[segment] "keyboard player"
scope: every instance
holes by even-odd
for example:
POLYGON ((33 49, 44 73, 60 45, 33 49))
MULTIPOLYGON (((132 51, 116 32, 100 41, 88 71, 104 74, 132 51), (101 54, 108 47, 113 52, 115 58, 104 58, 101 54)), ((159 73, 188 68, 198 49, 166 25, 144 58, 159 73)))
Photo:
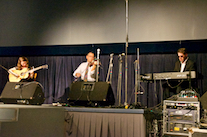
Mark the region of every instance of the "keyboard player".
MULTIPOLYGON (((189 59, 188 54, 186 48, 180 48, 180 50, 179 48, 177 52, 178 58, 179 59, 175 64, 174 71, 180 72, 191 71, 196 71, 195 62, 193 62, 193 61, 189 59)), ((172 89, 168 89, 165 84, 163 85, 164 89, 164 99, 165 99, 173 95, 174 94, 178 94, 181 90, 185 90, 185 89, 189 88, 189 81, 184 81, 175 89, 177 90, 172 89)), ((176 85, 181 82, 179 81, 170 81, 171 84, 176 85)), ((192 83, 192 87, 195 88, 195 82, 194 80, 190 83, 192 83)))
POLYGON ((186 48, 180 48, 179 50, 178 48, 177 54, 179 59, 175 64, 174 72, 175 71, 180 72, 189 71, 193 71, 197 70, 195 68, 195 63, 191 60, 189 58, 187 53, 186 48))

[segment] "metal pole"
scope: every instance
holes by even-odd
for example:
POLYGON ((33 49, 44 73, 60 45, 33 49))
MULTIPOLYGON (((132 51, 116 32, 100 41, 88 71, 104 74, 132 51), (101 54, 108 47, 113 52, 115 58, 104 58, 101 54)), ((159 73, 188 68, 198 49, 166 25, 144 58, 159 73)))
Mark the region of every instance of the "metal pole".
POLYGON ((137 74, 138 76, 137 72, 138 68, 137 69, 137 64, 138 60, 137 60, 133 63, 135 63, 135 106, 137 103, 137 95, 138 91, 137 93, 138 89, 138 78, 137 74))
POLYGON ((122 85, 121 87, 122 79, 122 55, 123 55, 125 54, 120 54, 119 57, 119 67, 118 78, 117 91, 117 96, 119 103, 119 107, 121 104, 121 89, 122 85))
POLYGON ((128 96, 127 98, 128 91, 127 93, 127 76, 128 78, 127 74, 128 68, 127 64, 128 66, 127 61, 127 55, 128 41, 128 0, 126 0, 126 39, 125 54, 125 103, 124 104, 125 106, 128 105, 127 100, 128 96))
POLYGON ((138 94, 141 94, 140 87, 140 65, 139 52, 139 48, 137 48, 137 59, 138 63, 137 61, 138 65, 138 94))
POLYGON ((100 59, 99 55, 100 57, 100 49, 97 49, 97 65, 96 70, 97 68, 96 77, 96 82, 98 82, 99 76, 99 70, 100 64, 99 66, 100 59))
POLYGON ((140 94, 140 72, 139 57, 139 48, 137 48, 137 60, 135 66, 136 64, 135 77, 135 106, 137 103, 137 94, 140 94))

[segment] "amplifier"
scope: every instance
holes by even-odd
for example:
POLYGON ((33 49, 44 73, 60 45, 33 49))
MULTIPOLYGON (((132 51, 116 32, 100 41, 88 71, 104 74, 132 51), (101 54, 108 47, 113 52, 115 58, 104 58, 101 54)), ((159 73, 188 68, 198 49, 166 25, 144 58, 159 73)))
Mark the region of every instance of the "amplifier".
POLYGON ((44 103, 45 97, 44 99, 44 94, 42 90, 43 88, 41 84, 37 82, 33 81, 35 82, 7 82, 7 83, 4 88, 2 92, 0 97, 4 104, 25 104, 40 105, 44 103))
POLYGON ((188 129, 192 127, 198 127, 198 125, 200 121, 200 104, 199 102, 175 101, 166 100, 164 101, 163 110, 163 134, 168 135, 189 136, 188 135, 188 129))
POLYGON ((97 104, 101 106, 103 106, 114 105, 115 101, 114 95, 110 84, 106 82, 86 82, 80 81, 82 82, 76 82, 71 84, 71 89, 68 96, 70 104, 79 105, 83 106, 82 105, 87 106, 87 104, 92 102, 93 104, 97 104))

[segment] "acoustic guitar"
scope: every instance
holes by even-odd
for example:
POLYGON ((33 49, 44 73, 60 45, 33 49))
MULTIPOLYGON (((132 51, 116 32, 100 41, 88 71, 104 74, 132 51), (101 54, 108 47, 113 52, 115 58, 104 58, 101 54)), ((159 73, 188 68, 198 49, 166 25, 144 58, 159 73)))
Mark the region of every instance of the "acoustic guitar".
POLYGON ((29 70, 27 69, 29 68, 25 68, 21 70, 16 70, 8 71, 9 75, 9 81, 12 82, 19 82, 22 80, 20 79, 25 79, 29 77, 29 73, 42 69, 48 69, 48 65, 44 65, 40 66, 36 68, 29 70))

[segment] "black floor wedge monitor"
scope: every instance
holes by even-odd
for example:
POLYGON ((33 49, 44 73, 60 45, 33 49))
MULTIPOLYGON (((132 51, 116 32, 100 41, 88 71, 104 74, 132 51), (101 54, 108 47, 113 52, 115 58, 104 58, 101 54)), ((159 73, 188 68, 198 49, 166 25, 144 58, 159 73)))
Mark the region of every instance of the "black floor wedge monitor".
POLYGON ((43 104, 44 100, 45 100, 43 91, 42 90, 42 86, 37 82, 7 82, 7 83, 4 88, 2 92, 0 97, 3 102, 3 103, 8 104, 26 104, 39 105, 43 104))
POLYGON ((103 106, 114 105, 115 101, 114 95, 110 84, 106 82, 74 82, 76 83, 72 83, 70 87, 69 98, 68 98, 70 103, 73 103, 79 105, 86 105, 89 103, 96 103, 99 105, 103 106))

